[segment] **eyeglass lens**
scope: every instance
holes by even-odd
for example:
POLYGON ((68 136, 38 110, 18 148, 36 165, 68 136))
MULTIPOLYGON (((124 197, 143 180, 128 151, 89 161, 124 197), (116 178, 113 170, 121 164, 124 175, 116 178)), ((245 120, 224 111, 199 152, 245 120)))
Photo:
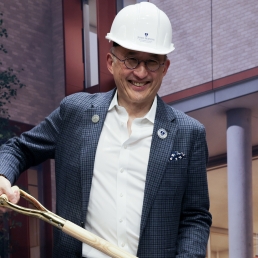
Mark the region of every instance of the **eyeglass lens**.
MULTIPOLYGON (((127 68, 132 69, 136 68, 140 62, 138 59, 132 58, 128 58, 125 60, 125 64, 127 68)), ((158 62, 155 60, 148 60, 144 61, 146 65, 149 70, 153 71, 157 70, 160 66, 159 62, 158 62)))

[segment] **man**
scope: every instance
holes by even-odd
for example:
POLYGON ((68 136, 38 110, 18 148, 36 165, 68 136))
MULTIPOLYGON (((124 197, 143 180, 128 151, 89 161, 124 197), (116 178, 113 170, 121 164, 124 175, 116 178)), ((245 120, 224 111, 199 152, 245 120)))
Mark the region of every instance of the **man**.
MULTIPOLYGON (((0 149, 0 194, 6 193, 11 201, 16 202, 19 198, 18 193, 10 188, 22 171, 49 158, 55 158, 56 164, 57 214, 79 225, 141 258, 175 258, 205 257, 206 248, 211 222, 206 172, 206 164, 208 156, 204 128, 200 123, 165 104, 157 95, 158 91, 170 65, 166 55, 175 49, 171 43, 172 31, 168 17, 152 3, 143 2, 122 9, 115 18, 107 38, 113 42, 114 46, 107 55, 107 68, 114 77, 116 89, 106 93, 95 94, 79 93, 67 97, 61 102, 60 107, 51 114, 41 123, 30 131, 25 133, 19 138, 13 138, 0 149)), ((107 256, 55 229, 54 257, 78 257, 99 258, 107 256)))

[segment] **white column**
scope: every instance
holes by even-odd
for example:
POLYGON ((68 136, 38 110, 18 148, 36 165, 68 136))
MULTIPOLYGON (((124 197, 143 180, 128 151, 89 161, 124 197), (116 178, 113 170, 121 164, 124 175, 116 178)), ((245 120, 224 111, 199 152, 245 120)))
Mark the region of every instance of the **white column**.
POLYGON ((228 210, 229 232, 229 258, 249 258, 253 257, 253 227, 252 204, 252 155, 251 132, 251 113, 250 109, 240 108, 227 111, 227 152, 228 174, 228 210))

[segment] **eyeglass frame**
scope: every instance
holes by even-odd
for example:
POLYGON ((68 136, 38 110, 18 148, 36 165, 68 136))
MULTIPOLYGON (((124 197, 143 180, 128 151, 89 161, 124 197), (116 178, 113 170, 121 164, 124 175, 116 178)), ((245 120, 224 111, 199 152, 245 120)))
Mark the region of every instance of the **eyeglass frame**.
POLYGON ((144 60, 140 60, 136 58, 132 57, 126 57, 125 59, 121 59, 118 57, 113 53, 113 48, 114 48, 113 46, 110 50, 110 53, 115 57, 121 62, 123 62, 126 68, 130 70, 134 70, 138 67, 141 62, 144 62, 145 66, 148 70, 152 72, 156 72, 160 67, 165 65, 165 63, 166 59, 163 63, 160 63, 156 60, 152 59, 144 60), (133 68, 128 67, 125 63, 127 59, 134 59, 138 61, 138 64, 133 68), (155 70, 151 70, 147 65, 148 60, 149 61, 154 61, 158 63, 159 65, 159 67, 155 70))

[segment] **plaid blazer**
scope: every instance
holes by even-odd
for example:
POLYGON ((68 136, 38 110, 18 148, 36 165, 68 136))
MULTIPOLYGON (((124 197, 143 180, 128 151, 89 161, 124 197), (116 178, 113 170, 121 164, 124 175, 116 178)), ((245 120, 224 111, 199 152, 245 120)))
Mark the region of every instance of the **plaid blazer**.
MULTIPOLYGON (((208 155, 205 136, 205 129, 199 122, 181 112, 174 109, 167 105, 158 96, 157 103, 157 108, 148 166, 147 173, 140 229, 140 236, 137 256, 141 258, 197 258, 205 257, 206 248, 211 222, 211 216, 209 212, 209 202, 206 171, 206 166, 208 155), (157 131, 161 128, 167 130, 167 137, 163 139, 158 136, 157 131), (176 152, 185 154, 184 158, 171 158, 176 152)), ((100 135, 107 112, 115 90, 105 93, 92 94, 84 93, 76 93, 65 98, 57 109, 50 114, 45 120, 28 132, 12 139, 0 149, 0 157, 1 171, 13 184, 21 172, 48 159, 55 159, 56 169, 56 178, 57 214, 62 217, 84 227, 86 216, 93 173, 95 155, 100 135), (92 123, 92 117, 96 113, 100 118, 98 123, 92 123)), ((54 252, 53 257, 57 258, 72 257, 70 258, 81 257, 82 243, 59 230, 54 228, 54 252)))

